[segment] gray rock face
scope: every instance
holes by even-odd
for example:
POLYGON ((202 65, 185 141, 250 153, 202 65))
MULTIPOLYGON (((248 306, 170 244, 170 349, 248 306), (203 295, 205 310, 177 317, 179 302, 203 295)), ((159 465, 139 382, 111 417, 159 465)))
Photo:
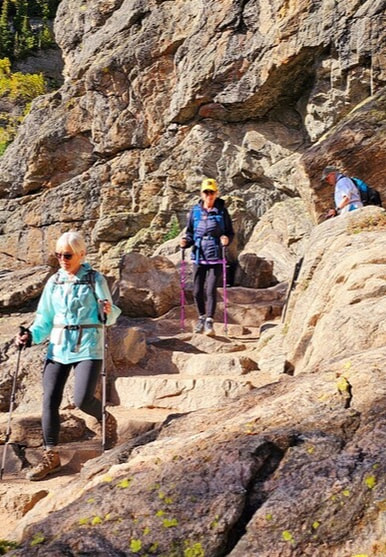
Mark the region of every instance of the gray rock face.
POLYGON ((8 148, 0 163, 0 265, 18 270, 25 259, 29 265, 47 264, 48 256, 45 250, 37 251, 34 246, 51 244, 63 229, 82 228, 90 242, 90 251, 99 257, 103 271, 115 275, 121 255, 134 249, 150 256, 163 241, 174 218, 183 229, 188 207, 203 175, 218 177, 222 193, 229 195, 231 210, 242 212, 242 225, 238 231, 238 252, 243 248, 256 224, 275 203, 301 196, 311 217, 319 216, 331 202, 329 190, 319 188, 320 169, 329 161, 366 178, 386 194, 383 168, 384 119, 379 117, 383 110, 385 77, 381 49, 384 26, 381 2, 358 4, 353 1, 333 6, 297 4, 277 5, 270 0, 242 4, 229 0, 222 2, 159 2, 155 0, 93 1, 79 9, 75 0, 61 1, 54 29, 63 54, 65 82, 57 92, 35 100, 15 142, 8 148), (339 141, 323 136, 339 125, 339 141), (349 112, 361 103, 355 114, 349 112))

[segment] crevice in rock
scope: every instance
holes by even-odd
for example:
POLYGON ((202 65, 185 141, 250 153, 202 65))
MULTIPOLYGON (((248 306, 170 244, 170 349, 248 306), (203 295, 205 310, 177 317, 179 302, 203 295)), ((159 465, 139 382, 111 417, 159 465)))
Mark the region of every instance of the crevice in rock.
POLYGON ((162 424, 158 425, 154 425, 151 429, 140 435, 132 439, 126 443, 117 455, 117 463, 122 464, 128 462, 129 459, 133 450, 139 446, 143 446, 156 440, 163 429, 164 430, 174 420, 186 415, 190 412, 183 413, 177 413, 169 414, 162 424))
POLYGON ((342 399, 344 408, 348 410, 351 406, 351 404, 353 396, 352 390, 352 386, 345 376, 340 379, 340 383, 338 386, 338 390, 342 399))
POLYGON ((222 32, 231 29, 240 34, 245 34, 248 28, 244 21, 244 9, 249 0, 241 0, 238 5, 235 6, 236 12, 232 19, 224 21, 221 25, 218 26, 217 32, 222 32))
POLYGON ((126 443, 117 455, 116 459, 119 465, 128 462, 133 450, 138 447, 143 446, 156 440, 160 432, 161 427, 154 427, 154 428, 135 438, 126 443))
POLYGON ((287 360, 285 360, 284 365, 284 369, 283 373, 292 377, 295 373, 295 367, 292 363, 287 360))
POLYGON ((240 517, 228 534, 228 538, 225 549, 215 557, 224 557, 230 553, 245 533, 248 524, 256 512, 264 503, 267 499, 268 495, 264 489, 264 484, 273 474, 280 464, 286 452, 276 444, 269 440, 258 447, 253 456, 256 460, 256 471, 247 488, 247 492, 244 509, 240 517))

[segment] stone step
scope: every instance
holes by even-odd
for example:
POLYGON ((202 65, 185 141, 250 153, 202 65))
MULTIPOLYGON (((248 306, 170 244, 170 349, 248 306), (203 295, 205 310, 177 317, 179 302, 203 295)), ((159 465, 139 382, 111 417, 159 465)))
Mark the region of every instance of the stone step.
MULTIPOLYGON (((282 283, 273 287, 261 289, 234 287, 227 289, 227 319, 229 325, 237 325, 247 328, 259 328, 265 321, 280 318, 287 288, 286 284, 282 283)), ((175 335, 181 332, 181 314, 180 307, 174 307, 164 315, 157 318, 129 318, 121 317, 121 323, 134 327, 138 327, 149 334, 164 335, 175 335)), ((197 318, 197 311, 194 304, 190 303, 184 306, 185 317, 184 322, 184 331, 192 331, 197 318)), ((224 318, 224 293, 222 288, 217 288, 218 300, 215 318, 216 326, 220 327, 220 333, 224 318)))
MULTIPOLYGON (((34 466, 40 461, 42 454, 42 449, 34 447, 26 448, 16 443, 9 443, 7 447, 3 478, 8 481, 16 479, 23 479, 27 470, 29 465, 34 466)), ((61 471, 61 475, 71 474, 79 472, 83 464, 88 460, 101 454, 101 446, 100 442, 92 440, 86 440, 84 441, 75 442, 60 445, 60 451, 62 467, 61 471)), ((5 444, 0 447, 0 453, 1 459, 5 448, 5 444)))
POLYGON ((215 353, 210 355, 206 354, 197 354, 189 355, 173 352, 172 360, 179 370, 180 374, 196 377, 221 376, 227 375, 232 376, 241 376, 258 369, 257 362, 244 352, 230 353, 215 353))
POLYGON ((236 376, 235 374, 206 376, 197 376, 180 374, 125 377, 116 378, 115 385, 116 395, 119 400, 119 405, 128 408, 161 408, 168 409, 172 412, 187 412, 218 405, 228 400, 245 394, 255 387, 255 383, 260 383, 259 372, 236 376))
MULTIPOLYGON (((101 442, 97 440, 85 440, 81 441, 60 444, 58 448, 60 455, 61 463, 62 467, 58 474, 62 475, 78 473, 85 462, 102 454, 101 442)), ((32 448, 27 448, 25 452, 26 458, 29 463, 34 466, 40 461, 42 453, 42 449, 32 448)))
MULTIPOLYGON (((70 410, 61 411, 61 427, 59 447, 65 458, 67 465, 71 460, 70 468, 79 471, 83 462, 100 454, 101 448, 101 439, 93 432, 96 423, 94 418, 87 415, 78 409, 74 408, 70 410), (72 427, 73 423, 82 424, 81 428, 72 427)), ((7 472, 18 474, 26 462, 22 460, 25 456, 29 462, 31 456, 34 461, 34 454, 39 454, 42 444, 41 415, 33 415, 13 414, 11 426, 11 439, 7 449, 7 472)), ((107 410, 114 415, 117 421, 118 440, 124 441, 142 434, 161 424, 171 412, 165 409, 132 409, 116 406, 108 406, 107 410)), ((6 428, 5 416, 1 416, 0 430, 6 428)), ((0 445, 0 458, 4 449, 4 445, 0 445)))
POLYGON ((10 476, 17 476, 21 471, 25 463, 24 449, 16 443, 9 442, 7 445, 0 445, 0 460, 1 464, 3 461, 4 451, 5 453, 5 459, 3 473, 3 480, 10 476))

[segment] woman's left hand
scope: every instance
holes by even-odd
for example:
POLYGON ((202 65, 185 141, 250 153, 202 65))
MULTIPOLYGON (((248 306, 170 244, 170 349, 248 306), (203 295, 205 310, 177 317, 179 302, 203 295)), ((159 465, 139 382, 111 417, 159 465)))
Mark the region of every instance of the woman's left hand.
MULTIPOLYGON (((107 315, 111 313, 112 309, 112 305, 110 301, 108 300, 103 300, 103 312, 107 315)), ((102 300, 99 301, 102 302, 102 300)))
POLYGON ((222 235, 220 238, 221 243, 223 246, 227 246, 229 243, 229 239, 226 235, 222 235))

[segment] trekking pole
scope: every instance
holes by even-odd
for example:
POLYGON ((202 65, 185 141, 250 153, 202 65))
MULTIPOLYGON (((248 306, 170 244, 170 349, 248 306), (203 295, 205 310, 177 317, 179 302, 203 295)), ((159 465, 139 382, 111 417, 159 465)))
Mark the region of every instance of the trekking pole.
POLYGON ((293 275, 287 290, 285 302, 282 310, 281 321, 283 324, 285 321, 286 315, 290 297, 293 290, 296 285, 299 274, 303 261, 304 257, 301 257, 296 263, 294 269, 293 275))
POLYGON ((227 296, 226 281, 227 283, 226 276, 226 246, 222 245, 222 255, 223 277, 223 292, 224 314, 224 331, 227 336, 228 333, 228 329, 227 308, 227 296))
POLYGON ((180 328, 183 333, 185 329, 185 291, 186 269, 185 252, 185 248, 182 248, 181 260, 180 275, 180 328))
MULTIPOLYGON (((7 450, 11 433, 11 419, 13 408, 15 401, 16 389, 17 379, 19 371, 21 351, 24 347, 21 343, 18 347, 18 353, 17 358, 16 369, 13 378, 11 393, 8 420, 5 439, 4 448, 2 457, 2 461, 0 473, 0 481, 2 481, 5 466, 7 450)), ((20 325, 20 336, 26 332, 26 328, 20 325)))
POLYGON ((102 323, 102 385, 102 438, 101 442, 102 448, 102 452, 105 452, 106 440, 106 386, 107 388, 106 381, 107 377, 106 370, 106 327, 107 315, 104 310, 104 302, 108 300, 98 300, 99 317, 102 323))

